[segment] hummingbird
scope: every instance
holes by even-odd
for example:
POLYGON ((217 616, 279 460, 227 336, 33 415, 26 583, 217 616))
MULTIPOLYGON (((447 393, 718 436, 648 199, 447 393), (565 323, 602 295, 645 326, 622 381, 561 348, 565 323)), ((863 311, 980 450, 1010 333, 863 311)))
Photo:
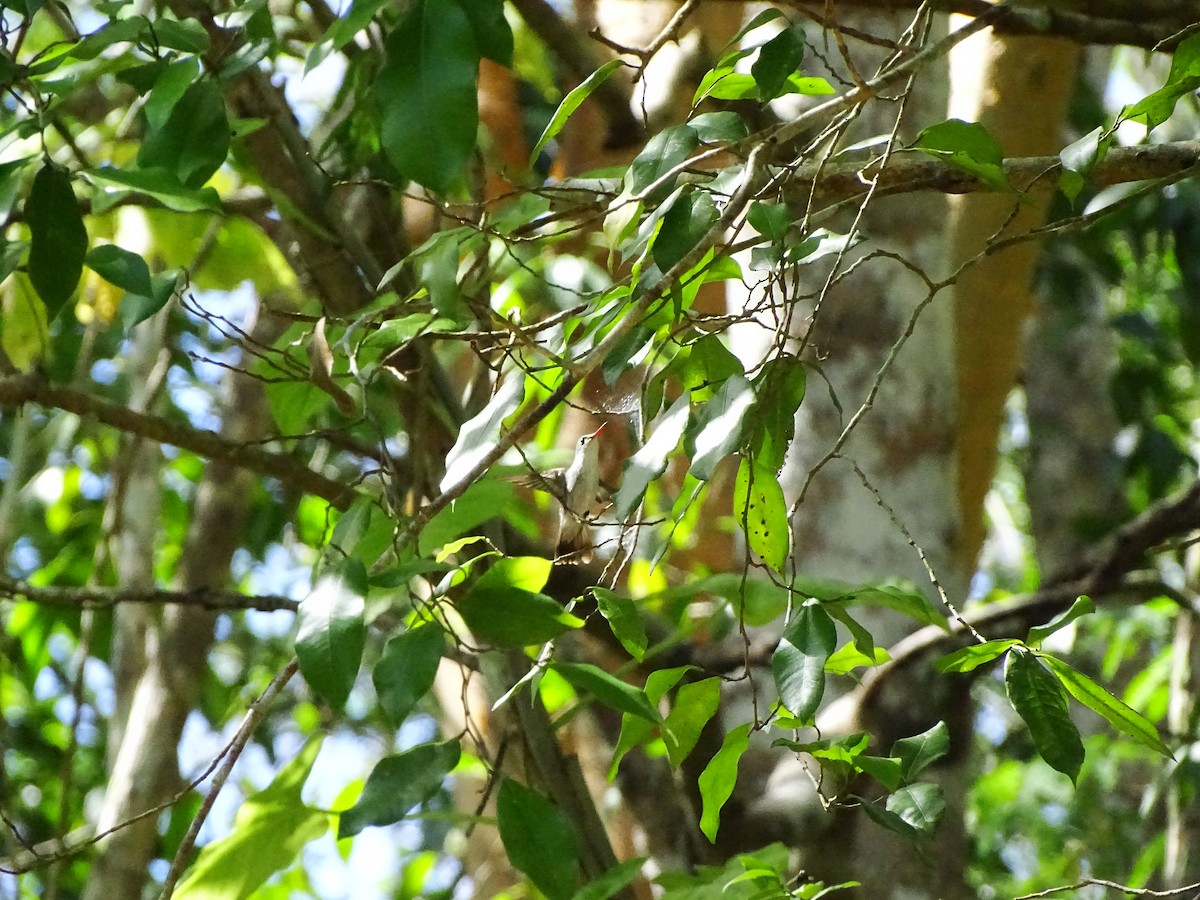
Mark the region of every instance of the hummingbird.
POLYGON ((591 556, 590 522, 598 500, 607 492, 601 484, 599 465, 599 445, 596 439, 606 426, 602 424, 595 431, 580 437, 576 444, 572 460, 569 465, 514 479, 517 483, 550 493, 559 502, 559 528, 555 551, 556 557, 569 556, 587 562, 591 556))

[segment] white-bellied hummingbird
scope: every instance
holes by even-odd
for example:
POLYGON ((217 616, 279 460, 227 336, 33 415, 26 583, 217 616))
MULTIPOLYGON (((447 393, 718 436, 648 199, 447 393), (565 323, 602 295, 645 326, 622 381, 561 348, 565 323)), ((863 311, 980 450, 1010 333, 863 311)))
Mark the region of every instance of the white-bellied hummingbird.
POLYGON ((599 505, 607 493, 601 486, 599 459, 599 444, 596 439, 606 425, 602 425, 594 431, 579 438, 576 444, 573 457, 568 466, 550 469, 537 474, 514 477, 514 482, 550 493, 559 503, 559 528, 555 551, 556 557, 570 557, 586 563, 590 558, 592 546, 590 532, 591 521, 599 505))

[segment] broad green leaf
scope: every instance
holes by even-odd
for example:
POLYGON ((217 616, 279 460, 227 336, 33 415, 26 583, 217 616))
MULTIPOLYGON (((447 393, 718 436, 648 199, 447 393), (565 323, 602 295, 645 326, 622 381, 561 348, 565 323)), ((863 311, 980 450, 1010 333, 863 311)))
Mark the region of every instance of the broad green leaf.
POLYGON ((338 839, 356 835, 366 827, 390 825, 400 821, 417 805, 427 801, 437 794, 445 778, 458 763, 462 749, 456 739, 442 743, 425 743, 380 760, 368 777, 361 795, 354 806, 340 814, 338 824, 338 839))
POLYGON ((584 622, 565 611, 557 601, 543 594, 515 587, 497 586, 480 588, 478 583, 464 599, 457 602, 456 607, 471 631, 481 639, 498 646, 517 647, 543 643, 553 639, 568 630, 581 627, 584 622))
POLYGON ((362 30, 368 26, 377 12, 389 4, 390 0, 354 0, 347 12, 331 24, 321 39, 310 52, 306 60, 304 74, 306 75, 328 56, 329 52, 338 50, 350 42, 362 30))
POLYGON ((1069 200, 1074 200, 1082 190, 1086 183, 1086 179, 1095 167, 1104 157, 1115 139, 1115 129, 1106 131, 1099 126, 1063 149, 1058 155, 1064 171, 1059 179, 1059 188, 1069 200))
POLYGON ((937 660, 936 665, 939 671, 946 673, 956 672, 961 673, 968 672, 1001 656, 1011 648, 1023 643, 1016 639, 992 640, 982 644, 972 644, 959 650, 949 653, 937 660))
POLYGON ((136 254, 111 244, 105 244, 92 249, 85 257, 85 264, 106 280, 129 293, 151 296, 153 290, 149 269, 144 259, 136 254))
POLYGON ((904 614, 923 624, 933 624, 948 630, 947 619, 930 602, 924 593, 908 582, 898 580, 893 582, 888 582, 856 588, 842 598, 848 603, 882 606, 904 614))
POLYGON ((1011 191, 1012 187, 1003 168, 1003 151, 999 143, 981 123, 952 119, 925 128, 918 135, 913 148, 934 157, 945 160, 975 176, 994 189, 1011 191))
POLYGON ((150 290, 148 294, 129 292, 121 299, 119 317, 126 335, 135 327, 158 312, 172 299, 183 276, 181 272, 173 270, 150 277, 150 290))
POLYGON ((80 60, 90 60, 95 58, 106 49, 116 43, 137 41, 147 30, 150 22, 143 16, 133 16, 122 20, 113 19, 96 31, 86 36, 67 52, 72 58, 80 60))
POLYGON ((752 75, 736 71, 732 65, 717 66, 704 75, 693 97, 693 107, 708 98, 728 100, 738 100, 755 98, 758 94, 758 86, 752 75))
POLYGON ((580 889, 571 900, 607 900, 617 895, 640 874, 642 868, 646 861, 646 857, 635 857, 615 865, 601 876, 580 889))
POLYGON ((1171 68, 1164 86, 1133 105, 1125 107, 1117 119, 1117 124, 1127 120, 1142 121, 1149 129, 1153 129, 1171 117, 1179 99, 1200 89, 1200 34, 1192 34, 1179 43, 1173 52, 1171 68))
POLYGON ((390 639, 372 673, 373 683, 382 708, 392 725, 398 727, 407 717, 419 701, 427 695, 432 687, 442 653, 444 640, 443 629, 435 623, 426 623, 410 629, 390 639))
POLYGON ((159 46, 181 51, 185 53, 201 54, 209 49, 209 36, 204 26, 199 20, 190 18, 181 20, 160 16, 155 21, 153 27, 155 39, 159 46))
POLYGON ((735 519, 745 532, 750 549, 777 572, 782 572, 789 552, 790 540, 786 501, 775 473, 748 458, 743 458, 736 477, 733 499, 733 511, 735 519))
POLYGON ((826 96, 835 94, 836 90, 825 78, 816 76, 802 76, 797 73, 789 76, 783 93, 796 93, 806 96, 826 96))
POLYGON ((648 641, 643 620, 635 602, 631 599, 619 596, 612 591, 601 587, 593 587, 592 593, 601 614, 608 623, 610 628, 627 652, 637 661, 641 661, 648 646, 648 641))
POLYGON ((381 110, 380 140, 387 157, 404 176, 436 192, 445 193, 458 178, 475 147, 478 122, 476 84, 479 62, 474 26, 458 0, 415 0, 385 42, 385 62, 377 78, 375 96, 381 110))
POLYGON ((361 497, 356 499, 346 511, 339 516, 329 542, 346 556, 355 558, 368 565, 373 565, 392 545, 395 522, 380 506, 378 501, 370 497, 361 497))
POLYGON ((918 783, 901 788, 889 796, 886 802, 886 809, 923 834, 932 834, 945 810, 945 801, 940 786, 930 783, 918 783))
POLYGON ((1093 613, 1095 609, 1094 604, 1088 596, 1080 596, 1073 603, 1070 608, 1052 619, 1048 624, 1031 628, 1026 639, 1026 643, 1033 646, 1039 645, 1048 637, 1083 616, 1093 613))
MULTIPOLYGON (((686 160, 699 143, 699 138, 695 130, 687 125, 677 125, 666 128, 653 137, 630 165, 627 177, 627 188, 635 195, 639 195, 658 180, 661 176, 686 160)), ((674 185, 667 184, 662 187, 664 193, 674 185)))
POLYGON ((445 491, 457 486, 496 446, 501 439, 503 422, 516 411, 524 398, 525 380, 523 373, 509 373, 488 404, 477 414, 462 425, 455 443, 446 457, 446 472, 440 484, 440 490, 445 491))
POLYGON ((901 760, 894 758, 873 756, 865 754, 858 754, 853 759, 853 765, 856 770, 874 778, 889 791, 895 791, 903 781, 901 760))
POLYGON ((321 746, 320 736, 308 741, 296 757, 286 764, 266 789, 250 796, 239 806, 232 831, 228 835, 205 846, 173 895, 178 900, 246 900, 275 873, 294 864, 305 845, 325 834, 329 827, 327 812, 309 807, 302 802, 301 793, 321 746))
POLYGON ((756 399, 755 413, 751 420, 747 443, 754 458, 760 466, 777 473, 782 466, 787 452, 794 437, 795 415, 805 396, 807 375, 807 368, 800 359, 789 354, 781 354, 766 363, 754 383, 756 399))
POLYGON ((606 62, 579 85, 570 91, 560 103, 533 149, 530 156, 529 167, 533 167, 539 155, 548 143, 559 134, 575 110, 604 82, 619 68, 623 65, 622 61, 615 59, 606 62))
POLYGON ((692 459, 690 473, 697 478, 705 481, 712 477, 717 466, 741 444, 744 424, 752 413, 756 397, 752 385, 743 375, 734 374, 727 379, 713 398, 701 406, 696 414, 685 446, 692 459))
POLYGON ((716 394, 712 386, 722 384, 731 376, 744 374, 744 367, 740 360, 725 346, 718 336, 710 334, 699 339, 676 357, 667 369, 667 376, 678 380, 683 390, 691 392, 693 401, 707 400, 716 394))
POLYGON ((667 273, 681 260, 696 247, 720 216, 710 195, 701 189, 683 194, 671 207, 662 219, 661 225, 652 245, 652 252, 655 263, 662 272, 667 273))
POLYGON ((751 73, 758 87, 759 100, 768 101, 774 99, 782 93, 787 82, 788 77, 796 71, 802 61, 804 52, 804 41, 796 26, 788 25, 760 48, 756 60, 751 67, 751 73))
POLYGON ((505 557, 497 560, 488 571, 483 574, 476 585, 476 589, 487 589, 511 587, 529 591, 539 591, 544 587, 549 577, 553 565, 551 561, 540 557, 526 556, 528 557, 505 557))
POLYGON ((1061 660, 1039 653, 1039 658, 1049 667, 1075 699, 1104 718, 1118 731, 1169 758, 1174 758, 1170 750, 1162 740, 1155 726, 1143 716, 1088 677, 1061 660))
MULTIPOLYGON (((639 715, 623 714, 621 728, 608 773, 609 782, 614 780, 618 772, 620 761, 628 751, 649 739, 653 733, 657 724, 639 715)), ((644 692, 653 707, 657 707, 663 697, 694 667, 682 666, 652 671, 647 678, 644 692)))
POLYGON ((1027 725, 1038 753, 1053 768, 1067 775, 1075 783, 1084 758, 1084 749, 1077 729, 1069 715, 1067 699, 1060 680, 1048 671, 1030 651, 1014 650, 1008 654, 1005 675, 1006 687, 1010 703, 1027 725))
POLYGON ((46 356, 50 345, 47 319, 46 306, 34 290, 29 278, 21 271, 13 275, 12 289, 0 293, 0 346, 15 368, 21 372, 31 372, 46 356))
POLYGON ((430 520, 420 534, 418 544, 421 555, 433 555, 445 544, 512 507, 515 490, 511 483, 494 479, 485 479, 470 486, 464 494, 430 520))
POLYGON ((684 684, 676 694, 670 711, 663 724, 662 733, 671 765, 678 768, 693 750, 703 729, 719 708, 721 680, 713 677, 684 684))
POLYGON ((872 647, 869 652, 865 652, 852 642, 841 647, 830 656, 825 664, 825 670, 827 674, 838 675, 845 675, 857 668, 878 666, 888 662, 891 658, 887 651, 880 647, 872 647))
POLYGON ((201 73, 200 60, 196 57, 190 56, 164 66, 154 80, 154 85, 142 108, 151 132, 161 130, 167 123, 174 109, 190 86, 196 83, 201 73))
POLYGON ((151 130, 144 140, 138 154, 139 169, 163 169, 174 174, 183 186, 193 189, 200 189, 226 160, 230 143, 230 130, 221 89, 211 80, 205 79, 192 83, 173 107, 165 123, 159 128, 151 130))
POLYGON ((579 848, 574 825, 560 809, 540 794, 506 777, 499 788, 497 799, 497 825, 504 848, 512 865, 527 876, 534 885, 551 900, 564 900, 573 896, 580 886, 579 848))
POLYGON ((351 587, 344 575, 330 574, 322 577, 307 597, 301 602, 298 613, 298 629, 295 645, 301 672, 311 687, 323 696, 336 709, 342 709, 358 673, 365 639, 364 598, 351 587))
POLYGON ((687 124, 696 132, 701 143, 731 143, 747 137, 749 132, 744 120, 734 111, 719 111, 700 114, 690 119, 687 124))
POLYGON ((769 203, 761 201, 753 201, 747 213, 747 222, 764 237, 773 242, 781 243, 786 240, 789 230, 794 222, 794 215, 785 203, 769 203))
POLYGON ((666 469, 668 459, 678 446, 687 423, 690 410, 690 397, 686 393, 679 397, 668 411, 660 420, 647 441, 626 463, 621 484, 614 498, 616 517, 624 521, 639 504, 649 484, 659 478, 666 469))
POLYGON ((904 781, 910 781, 931 764, 945 755, 949 748, 949 732, 945 723, 940 721, 922 734, 897 740, 893 745, 889 756, 901 759, 901 773, 904 781))
POLYGON ((865 802, 861 804, 861 808, 871 820, 888 830, 898 834, 913 842, 920 838, 920 834, 915 827, 898 814, 872 802, 865 802))
POLYGON ((578 690, 587 692, 606 705, 625 713, 638 716, 653 722, 658 722, 662 719, 643 691, 591 664, 573 663, 556 661, 551 663, 551 668, 578 690))
POLYGON ((508 68, 513 66, 514 42, 513 33, 505 17, 503 0, 471 0, 462 4, 462 8, 470 20, 473 28, 476 46, 481 56, 508 68))
POLYGON ((749 745, 750 723, 745 723, 732 729, 726 734, 721 747, 698 778, 698 788, 702 799, 701 831, 714 844, 720 823, 720 810, 732 794, 736 782, 738 763, 749 745))
POLYGON ((150 169, 126 170, 103 166, 88 173, 91 180, 104 184, 112 185, 123 191, 132 191, 143 194, 160 202, 169 209, 181 212, 194 212, 198 211, 219 212, 221 207, 220 199, 216 191, 208 187, 195 190, 185 186, 174 173, 165 169, 150 169))
POLYGON ((53 321, 75 291, 81 275, 88 242, 88 237, 69 174, 51 164, 46 164, 38 171, 23 210, 30 233, 30 249, 28 261, 28 273, 30 281, 45 305, 47 321, 53 321))
POLYGON ((811 721, 821 701, 825 685, 825 663, 836 647, 836 625, 818 601, 810 600, 800 606, 785 630, 772 656, 771 667, 780 700, 784 707, 797 719, 803 722, 811 721))

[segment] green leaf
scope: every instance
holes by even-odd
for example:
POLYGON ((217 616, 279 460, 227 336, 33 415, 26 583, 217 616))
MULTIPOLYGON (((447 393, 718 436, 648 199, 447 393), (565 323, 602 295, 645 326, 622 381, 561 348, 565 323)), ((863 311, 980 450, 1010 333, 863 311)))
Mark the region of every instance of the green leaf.
POLYGON ((555 661, 550 667, 575 688, 591 694, 604 704, 625 713, 638 716, 656 723, 662 719, 643 691, 593 665, 555 661))
POLYGON ((919 783, 901 788, 889 796, 886 802, 886 809, 923 834, 931 834, 936 828, 945 810, 945 801, 940 786, 930 783, 919 783))
POLYGON ((1192 34, 1178 44, 1173 53, 1171 68, 1164 86, 1133 105, 1125 107, 1117 118, 1116 125, 1127 120, 1141 121, 1151 130, 1171 118, 1179 98, 1200 89, 1200 34, 1192 34))
POLYGON ((571 897, 581 886, 578 842, 573 824, 561 810, 545 797, 506 777, 501 784, 497 798, 497 824, 502 842, 512 865, 527 876, 550 900, 564 900, 571 897))
POLYGON ((436 192, 445 193, 458 178, 475 147, 478 122, 476 85, 479 59, 473 22, 457 0, 415 0, 385 43, 385 62, 377 78, 375 95, 381 109, 380 140, 387 158, 404 176, 436 192))
POLYGON ((817 600, 809 600, 800 606, 785 630, 772 656, 771 664, 773 676, 781 703, 797 719, 804 722, 811 721, 821 701, 825 685, 825 663, 836 647, 836 625, 817 600))
POLYGON ((1061 660, 1044 654, 1038 654, 1040 659, 1049 667, 1075 699, 1107 720, 1115 729, 1168 758, 1174 758, 1170 750, 1162 740, 1155 726, 1143 716, 1088 677, 1061 660))
POLYGON ((942 159, 970 173, 992 188, 1000 190, 1013 190, 1003 168, 1003 151, 999 143, 981 123, 952 119, 925 128, 918 135, 912 148, 934 157, 942 159))
POLYGON ((856 770, 874 778, 888 790, 893 791, 897 790, 903 780, 901 772, 902 767, 900 760, 894 758, 873 756, 865 754, 859 754, 853 757, 853 765, 856 770))
POLYGON ((159 46, 194 54, 201 54, 208 50, 210 45, 208 33, 202 23, 196 19, 187 19, 181 20, 158 17, 153 24, 154 38, 159 46))
POLYGON ((1008 655, 1005 676, 1006 687, 1010 703, 1027 725, 1039 755, 1053 768, 1066 775, 1075 783, 1084 758, 1084 749, 1077 729, 1070 717, 1066 695, 1059 680, 1044 667, 1031 652, 1014 648, 1008 655))
POLYGON ((904 781, 910 781, 931 764, 945 755, 949 748, 949 732, 945 723, 940 721, 922 734, 897 740, 892 747, 890 756, 901 760, 901 773, 904 781))
POLYGON ((636 857, 617 864, 602 875, 582 888, 573 896, 571 900, 607 900, 617 895, 640 874, 642 868, 646 861, 647 857, 636 857))
POLYGON ((599 611, 608 623, 610 628, 627 652, 636 660, 640 662, 643 658, 648 645, 643 619, 634 600, 616 595, 613 591, 600 587, 594 587, 591 592, 596 601, 599 611))
POLYGON ((743 375, 735 374, 727 379, 713 398, 701 406, 695 416, 686 448, 692 459, 690 473, 697 478, 705 481, 711 478, 718 464, 728 457, 741 443, 744 424, 754 407, 756 396, 751 384, 743 375))
POLYGON ((25 204, 25 218, 30 231, 30 249, 28 261, 29 280, 46 306, 46 319, 51 322, 74 293, 79 282, 87 249, 88 237, 69 176, 66 172, 48 163, 39 170, 25 204))
POLYGON ((435 623, 425 623, 390 639, 372 673, 373 683, 382 708, 392 725, 398 727, 407 717, 419 701, 427 695, 432 687, 442 654, 444 638, 442 628, 435 623))
POLYGON ((144 259, 136 254, 111 244, 105 244, 92 249, 85 257, 85 264, 112 284, 130 293, 146 296, 150 296, 153 290, 149 269, 144 259))
POLYGON ((469 0, 461 5, 470 20, 474 32, 475 42, 481 56, 509 68, 513 66, 514 44, 513 33, 505 17, 503 0, 469 0))
MULTIPOLYGON (((627 176, 627 187, 635 196, 644 191, 664 174, 684 162, 698 145, 699 138, 695 130, 688 125, 677 125, 666 128, 653 137, 630 165, 627 176)), ((663 194, 673 187, 671 183, 663 185, 663 194)))
POLYGON ((864 651, 852 642, 841 647, 830 656, 825 665, 826 674, 839 675, 845 675, 857 668, 879 666, 889 661, 891 657, 883 647, 873 647, 868 651, 864 651))
POLYGON ((732 794, 736 782, 738 763, 749 745, 750 723, 745 723, 732 729, 726 734, 721 747, 697 779, 702 802, 701 832, 714 844, 720 821, 720 810, 732 794))
POLYGON ((898 834, 913 842, 920 838, 920 833, 907 821, 899 815, 871 802, 863 802, 861 807, 871 820, 888 830, 898 834))
POLYGON ((614 505, 617 518, 625 520, 639 504, 649 484, 659 478, 666 469, 668 459, 677 447, 686 427, 690 410, 690 397, 686 393, 679 397, 668 411, 661 419, 645 444, 626 462, 621 484, 614 498, 614 505))
POLYGON ((461 427, 455 443, 446 457, 445 474, 440 485, 440 490, 445 491, 456 486, 496 447, 500 440, 504 421, 518 409, 524 397, 525 387, 524 373, 510 373, 487 405, 461 427))
POLYGON ((466 492, 453 503, 439 512, 421 531, 418 544, 422 555, 432 556, 445 544, 512 507, 515 490, 511 483, 500 480, 492 479, 477 482, 469 487, 466 492))
POLYGON ((581 104, 623 64, 620 60, 614 59, 606 62, 579 85, 570 91, 560 103, 533 149, 530 156, 529 167, 533 167, 539 155, 546 145, 559 134, 570 117, 581 104))
POLYGON ((134 42, 140 39, 148 28, 150 22, 143 16, 134 16, 123 20, 112 20, 96 31, 88 35, 68 51, 68 55, 75 59, 87 61, 96 58, 106 49, 116 43, 125 42, 134 42))
POLYGON ((1083 616, 1093 613, 1095 609, 1094 603, 1086 596, 1080 596, 1073 603, 1070 608, 1052 619, 1048 624, 1031 628, 1026 639, 1026 643, 1033 646, 1039 645, 1048 637, 1083 616))
POLYGON ((764 237, 773 242, 781 243, 786 240, 789 231, 794 221, 794 217, 788 206, 783 203, 769 203, 761 201, 753 201, 747 213, 747 222, 764 237))
POLYGON ((173 297, 183 275, 179 271, 168 271, 151 277, 150 291, 146 295, 130 292, 123 297, 120 304, 119 315, 125 334, 128 335, 134 327, 160 311, 173 297))
POLYGON ((165 123, 159 128, 151 130, 144 140, 138 154, 139 169, 163 169, 174 174, 183 186, 193 189, 200 189, 226 160, 230 143, 230 128, 221 91, 213 81, 206 79, 192 83, 173 107, 165 123))
POLYGON ((700 114, 689 120, 687 124, 695 131, 701 143, 711 144, 736 142, 748 136, 749 131, 743 119, 734 111, 719 111, 700 114))
POLYGON ((933 624, 948 630, 946 618, 932 605, 927 597, 911 583, 898 580, 890 583, 887 582, 856 588, 841 598, 847 603, 882 606, 904 614, 923 624, 933 624))
POLYGON ((15 368, 21 372, 32 372, 46 357, 49 347, 49 335, 45 303, 36 294, 26 274, 18 272, 13 275, 12 289, 0 293, 0 346, 15 368))
POLYGON ((359 670, 365 638, 364 599, 348 583, 344 576, 331 574, 322 577, 311 592, 300 604, 298 615, 298 630, 295 645, 301 672, 308 683, 337 710, 344 705, 359 670))
POLYGON ((774 472, 744 457, 739 468, 734 486, 733 505, 734 516, 746 535, 750 549, 777 572, 782 572, 789 552, 790 540, 786 500, 774 472))
POLYGON ((652 245, 652 253, 655 263, 662 272, 667 273, 681 260, 696 247, 720 216, 710 195, 703 190, 696 190, 682 195, 663 216, 661 225, 652 245))
POLYGON ((161 130, 167 123, 176 105, 191 85, 197 82, 201 72, 199 59, 195 57, 189 57, 162 67, 154 81, 154 85, 142 108, 151 131, 161 130))
POLYGON ((730 100, 752 99, 758 96, 758 85, 751 74, 737 72, 732 65, 715 67, 704 75, 692 99, 694 107, 707 98, 730 100))
POLYGON ((249 897, 275 873, 294 864, 306 844, 322 836, 329 829, 329 817, 324 811, 306 806, 301 800, 301 792, 321 747, 321 736, 309 740, 297 755, 281 769, 269 787, 248 797, 238 808, 233 829, 228 835, 205 846, 174 894, 176 900, 242 900, 249 897))
POLYGON ((471 631, 480 638, 498 646, 517 647, 543 643, 553 639, 568 630, 581 627, 584 622, 565 611, 557 601, 541 593, 504 585, 490 585, 477 583, 463 600, 457 602, 456 607, 471 631))
POLYGON ((1022 643, 1019 639, 992 640, 982 644, 973 644, 945 655, 937 660, 936 665, 939 671, 946 673, 956 672, 961 673, 968 672, 1001 656, 1011 648, 1022 643))
POLYGON ((782 466, 787 452, 794 437, 795 415, 804 398, 806 390, 807 368, 799 358, 788 354, 780 354, 766 363, 754 383, 756 399, 755 413, 751 421, 747 444, 758 465, 773 472, 778 472, 782 466))
POLYGON ((113 185, 124 191, 134 191, 158 201, 169 209, 181 212, 219 212, 221 208, 220 198, 216 191, 207 187, 196 190, 186 187, 173 172, 163 169, 141 169, 133 171, 104 166, 88 172, 90 179, 101 183, 113 185))
POLYGON ((352 836, 371 826, 386 826, 400 821, 416 806, 427 801, 438 793, 446 777, 459 761, 461 750, 458 740, 441 743, 425 743, 380 760, 368 777, 360 797, 353 807, 340 814, 338 824, 338 839, 352 836))
POLYGON ((698 681, 686 683, 677 692, 671 709, 663 724, 662 733, 670 762, 677 769, 693 750, 703 729, 719 708, 721 682, 719 678, 713 677, 698 681))
POLYGON ((796 71, 803 59, 804 45, 802 36, 796 27, 790 25, 785 27, 774 37, 765 43, 759 50, 757 58, 751 67, 751 73, 758 87, 758 98, 765 101, 772 100, 782 93, 787 82, 788 77, 796 71))

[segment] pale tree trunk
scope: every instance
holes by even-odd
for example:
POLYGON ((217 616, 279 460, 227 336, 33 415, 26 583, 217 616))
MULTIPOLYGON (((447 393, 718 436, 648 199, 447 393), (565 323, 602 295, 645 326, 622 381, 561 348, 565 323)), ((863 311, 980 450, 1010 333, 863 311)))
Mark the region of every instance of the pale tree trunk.
MULTIPOLYGON (((145 662, 133 685, 117 685, 117 695, 128 697, 128 716, 119 725, 120 743, 110 745, 111 774, 96 829, 101 832, 122 823, 168 799, 181 783, 176 752, 184 724, 194 707, 212 639, 215 612, 175 605, 146 629, 145 662)), ((229 578, 229 564, 239 542, 253 489, 253 476, 222 461, 210 461, 198 488, 190 527, 176 577, 176 588, 184 591, 225 584, 229 578)), ((148 866, 157 854, 158 816, 148 816, 121 829, 104 842, 92 868, 84 899, 139 898, 148 878, 148 866)), ((228 379, 226 400, 222 409, 222 436, 233 441, 254 441, 267 435, 270 418, 256 380, 236 373, 228 379)), ((279 333, 276 323, 262 322, 251 331, 253 339, 269 344, 279 333)), ((152 545, 142 549, 149 556, 152 545)))

